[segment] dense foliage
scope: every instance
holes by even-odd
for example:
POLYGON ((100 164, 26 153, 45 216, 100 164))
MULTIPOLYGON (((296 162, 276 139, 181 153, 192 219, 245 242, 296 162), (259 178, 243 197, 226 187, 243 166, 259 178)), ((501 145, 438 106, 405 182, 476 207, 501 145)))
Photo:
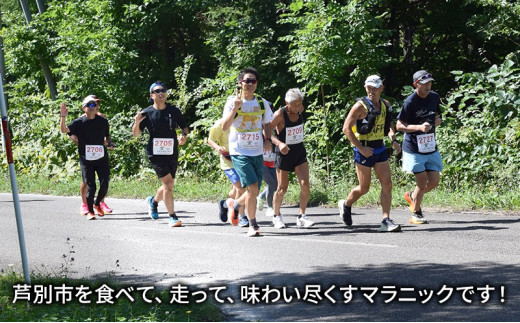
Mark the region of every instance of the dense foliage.
MULTIPOLYGON (((445 106, 443 127, 439 130, 440 150, 445 159, 445 186, 486 185, 497 189, 518 186, 520 160, 518 102, 520 29, 517 24, 520 6, 516 1, 492 0, 405 1, 401 0, 277 0, 201 0, 181 1, 137 0, 88 0, 46 1, 46 13, 40 14, 32 7, 33 21, 27 26, 21 9, 10 1, 1 0, 3 26, 2 33, 6 65, 6 89, 15 150, 16 167, 21 172, 46 174, 55 179, 76 175, 78 169, 75 145, 58 130, 58 102, 51 101, 42 71, 41 60, 48 62, 58 86, 58 100, 68 102, 72 111, 69 121, 80 113, 79 104, 84 96, 94 93, 102 98, 101 110, 110 120, 112 137, 118 148, 110 155, 114 176, 139 176, 151 172, 143 151, 144 137, 132 138, 130 129, 135 113, 148 105, 148 86, 157 79, 163 80, 170 87, 170 99, 184 111, 193 129, 187 145, 180 151, 181 175, 215 178, 221 177, 215 156, 205 142, 209 127, 221 116, 223 104, 234 88, 238 71, 245 66, 255 66, 260 72, 259 93, 280 108, 286 89, 299 86, 306 91, 306 138, 314 181, 354 180, 350 146, 341 131, 342 123, 355 98, 363 94, 363 80, 369 74, 377 73, 385 77, 385 95, 398 111, 406 95, 410 94, 411 76, 416 69, 426 69, 434 73, 434 89, 440 93, 445 106)), ((399 183, 405 179, 394 163, 394 173, 399 183)))

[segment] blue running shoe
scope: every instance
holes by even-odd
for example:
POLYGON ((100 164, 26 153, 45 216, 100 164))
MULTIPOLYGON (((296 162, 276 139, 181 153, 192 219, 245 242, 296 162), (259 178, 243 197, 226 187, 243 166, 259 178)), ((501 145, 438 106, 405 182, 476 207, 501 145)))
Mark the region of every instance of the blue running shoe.
POLYGON ((159 218, 159 214, 157 208, 158 207, 154 205, 153 200, 153 198, 155 197, 152 196, 148 197, 147 202, 149 208, 148 213, 151 218, 154 219, 154 220, 159 218))
POLYGON ((219 212, 220 218, 222 222, 227 222, 228 218, 228 208, 225 207, 225 200, 220 200, 218 204, 219 204, 219 212))
POLYGON ((238 223, 239 227, 248 227, 249 225, 249 221, 246 215, 240 215, 239 221, 238 223))
POLYGON ((172 227, 180 227, 182 225, 181 221, 176 217, 178 216, 170 216, 169 219, 169 226, 172 227))

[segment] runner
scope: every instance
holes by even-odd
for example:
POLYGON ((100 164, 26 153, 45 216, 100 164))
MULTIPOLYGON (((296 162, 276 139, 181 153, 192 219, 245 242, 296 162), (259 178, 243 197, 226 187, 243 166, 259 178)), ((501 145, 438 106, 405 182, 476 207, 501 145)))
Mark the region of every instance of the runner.
POLYGON ((146 149, 146 153, 155 172, 161 183, 161 187, 157 191, 155 196, 148 197, 147 202, 149 209, 149 216, 154 220, 159 218, 158 207, 159 202, 163 200, 169 214, 169 223, 170 227, 178 227, 182 225, 175 213, 174 208, 173 190, 178 161, 178 145, 184 145, 186 142, 186 137, 189 132, 189 128, 180 110, 166 102, 167 96, 167 88, 162 82, 158 81, 151 85, 149 91, 154 104, 139 112, 135 117, 135 122, 132 127, 133 136, 136 137, 146 128, 149 134, 149 139, 146 149), (176 127, 182 128, 182 133, 179 139, 177 139, 176 127))
MULTIPOLYGON (((229 153, 229 128, 227 131, 223 131, 221 127, 222 119, 218 119, 211 129, 208 140, 208 144, 220 154, 220 166, 232 184, 231 189, 228 194, 228 198, 238 199, 245 191, 245 189, 241 187, 239 176, 233 167, 229 153)), ((239 215, 240 213, 238 224, 241 227, 245 227, 249 225, 249 221, 245 213, 245 206, 240 206, 239 215)), ((225 205, 226 199, 219 201, 220 218, 222 222, 227 222, 228 218, 227 214, 228 209, 225 205)))
POLYGON ((369 191, 371 179, 371 169, 373 168, 381 184, 381 202, 383 213, 383 220, 379 230, 385 232, 394 232, 402 230, 400 225, 396 225, 389 217, 390 213, 392 188, 391 175, 386 148, 383 141, 386 133, 390 139, 397 155, 402 149, 395 137, 395 132, 391 123, 391 109, 389 101, 379 98, 384 88, 382 79, 377 75, 370 75, 365 82, 365 88, 367 96, 358 100, 352 107, 345 120, 343 127, 344 133, 354 147, 354 159, 359 185, 351 190, 346 201, 341 199, 338 203, 340 216, 344 224, 348 227, 352 227, 351 207, 360 197, 369 191))
POLYGON ((287 91, 285 98, 286 106, 276 111, 271 125, 277 131, 278 137, 271 140, 276 147, 276 169, 278 183, 278 187, 273 199, 274 207, 273 224, 276 228, 281 229, 286 227, 281 215, 280 209, 283 198, 288 188, 289 176, 289 172, 294 172, 298 179, 300 185, 299 208, 299 214, 296 221, 298 227, 308 228, 313 226, 314 222, 308 219, 305 213, 310 194, 309 173, 309 168, 306 156, 306 151, 303 142, 304 137, 303 122, 303 118, 300 114, 304 111, 303 100, 304 96, 299 89, 294 88, 287 91))
POLYGON ((105 214, 100 205, 108 191, 110 176, 110 171, 107 152, 104 144, 106 139, 108 149, 112 149, 115 147, 110 139, 109 132, 109 125, 107 120, 97 115, 100 99, 92 95, 88 95, 82 102, 82 109, 86 114, 74 120, 68 125, 65 124, 68 113, 68 109, 65 102, 61 103, 60 110, 61 115, 60 122, 60 129, 62 133, 71 133, 77 136, 78 140, 78 150, 82 177, 87 186, 86 201, 88 209, 87 220, 95 220, 94 208, 96 211, 97 215, 101 217, 105 214), (96 189, 96 172, 101 186, 95 199, 96 189))
POLYGON ((255 95, 258 79, 258 72, 253 68, 246 68, 239 72, 238 83, 239 88, 234 96, 229 97, 224 107, 222 127, 224 131, 230 129, 229 140, 230 153, 233 165, 239 175, 242 186, 248 190, 237 199, 227 199, 225 207, 228 207, 228 216, 234 225, 238 220, 239 207, 245 204, 249 220, 248 236, 260 236, 260 231, 256 219, 256 200, 261 185, 263 169, 263 149, 270 148, 271 130, 269 123, 273 117, 272 112, 267 101, 255 95))
POLYGON ((262 174, 263 181, 265 181, 267 185, 265 189, 261 192, 257 198, 257 210, 262 211, 264 207, 264 200, 266 200, 268 206, 265 215, 271 217, 274 215, 273 200, 274 195, 277 189, 278 183, 276 173, 276 168, 275 164, 276 158, 276 154, 274 151, 274 145, 271 145, 271 149, 264 150, 263 159, 263 176, 262 174))
POLYGON ((431 74, 424 70, 420 70, 413 74, 413 84, 416 90, 405 100, 403 108, 398 117, 397 130, 405 133, 403 144, 403 171, 415 174, 416 185, 414 189, 405 193, 405 199, 409 203, 412 216, 408 222, 415 224, 423 224, 428 223, 422 212, 420 205, 425 194, 431 191, 439 185, 440 176, 443 166, 441 156, 437 148, 435 133, 436 127, 441 125, 440 97, 437 93, 431 90, 433 79, 431 74))
MULTIPOLYGON (((80 214, 83 215, 87 215, 88 213, 88 206, 86 201, 87 187, 86 183, 82 180, 82 182, 80 185, 80 193, 82 200, 82 204, 80 208, 80 214)), ((100 204, 100 205, 102 209, 105 214, 109 214, 113 212, 113 210, 105 203, 104 199, 103 199, 100 204)), ((76 135, 69 133, 69 137, 77 146, 78 144, 78 138, 76 135)), ((105 115, 99 112, 99 104, 97 108, 96 114, 106 119, 105 115)), ((97 97, 93 95, 88 96, 94 99, 97 99, 97 97)), ((110 137, 106 138, 111 141, 110 137)))

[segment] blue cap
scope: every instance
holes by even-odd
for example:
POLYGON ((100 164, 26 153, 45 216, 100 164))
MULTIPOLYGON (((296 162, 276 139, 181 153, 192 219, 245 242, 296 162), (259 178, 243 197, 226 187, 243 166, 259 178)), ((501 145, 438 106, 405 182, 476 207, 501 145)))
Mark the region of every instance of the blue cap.
POLYGON ((150 87, 149 92, 152 93, 153 88, 157 86, 161 86, 166 89, 166 86, 162 83, 160 82, 157 82, 153 83, 150 87))

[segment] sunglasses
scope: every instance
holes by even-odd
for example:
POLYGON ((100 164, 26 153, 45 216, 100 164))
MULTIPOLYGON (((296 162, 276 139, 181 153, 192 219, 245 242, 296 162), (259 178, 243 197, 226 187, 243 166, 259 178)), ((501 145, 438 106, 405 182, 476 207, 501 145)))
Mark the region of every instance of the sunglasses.
POLYGON ((257 82, 257 80, 255 79, 245 79, 240 81, 243 83, 250 84, 256 84, 257 82))
POLYGON ((90 102, 86 104, 86 107, 91 108, 95 108, 97 105, 97 103, 95 102, 90 102))
POLYGON ((432 74, 428 73, 428 74, 423 75, 417 79, 414 83, 415 84, 420 81, 422 80, 426 80, 427 79, 432 78, 432 74))
POLYGON ((167 90, 164 88, 159 88, 161 89, 156 89, 152 91, 153 94, 164 93, 166 93, 167 90))

